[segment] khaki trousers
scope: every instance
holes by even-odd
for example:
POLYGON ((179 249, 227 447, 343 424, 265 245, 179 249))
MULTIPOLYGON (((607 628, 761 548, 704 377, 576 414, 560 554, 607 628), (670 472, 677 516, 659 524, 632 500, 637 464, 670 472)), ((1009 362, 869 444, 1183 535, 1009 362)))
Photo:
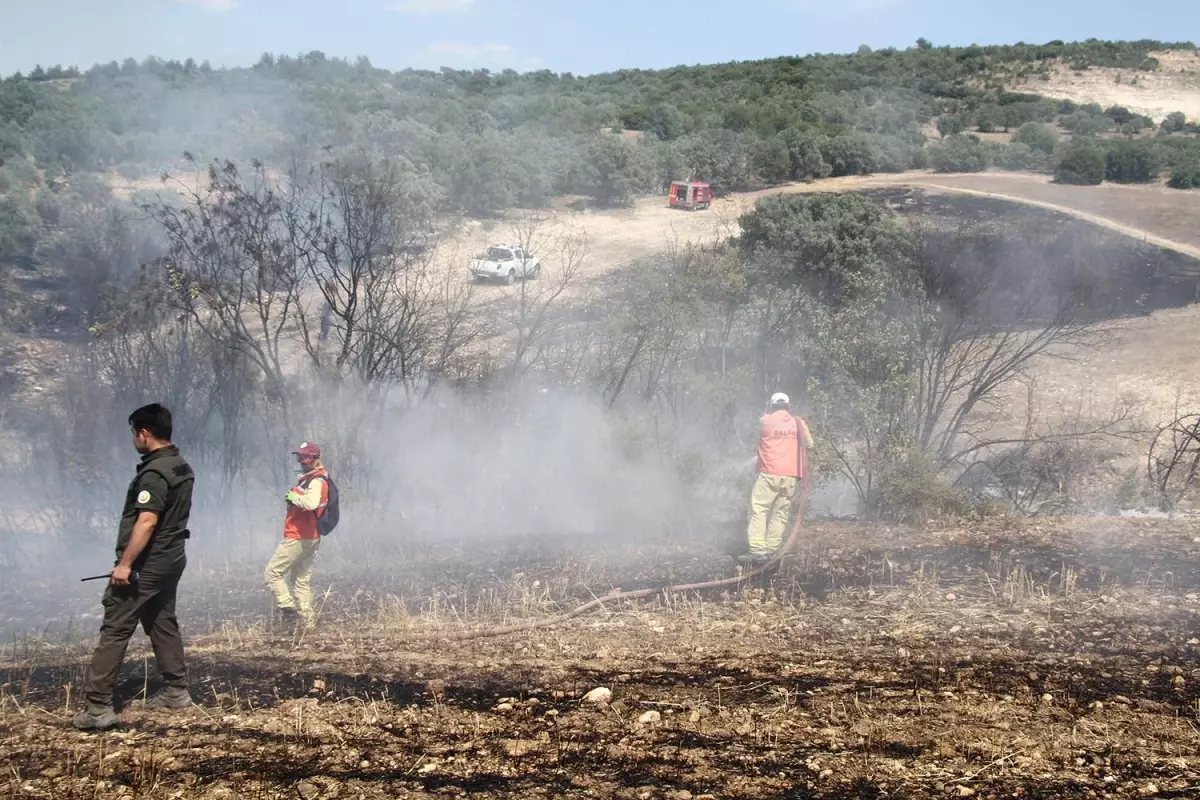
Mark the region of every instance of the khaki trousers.
POLYGON ((142 569, 138 582, 127 586, 108 586, 103 596, 104 616, 98 645, 93 655, 85 691, 89 706, 104 707, 112 705, 114 690, 129 641, 139 624, 150 638, 157 666, 166 687, 187 688, 187 674, 182 641, 175 610, 178 584, 186 562, 182 562, 159 570, 142 569))
POLYGON ((312 596, 310 580, 316 555, 320 545, 320 539, 309 540, 285 539, 279 543, 266 567, 264 580, 274 595, 277 607, 281 609, 295 608, 306 618, 312 618, 312 596))
POLYGON ((750 511, 747 536, 750 553, 754 555, 768 556, 774 553, 782 544, 784 532, 788 521, 791 503, 799 480, 795 477, 759 473, 751 494, 750 511))

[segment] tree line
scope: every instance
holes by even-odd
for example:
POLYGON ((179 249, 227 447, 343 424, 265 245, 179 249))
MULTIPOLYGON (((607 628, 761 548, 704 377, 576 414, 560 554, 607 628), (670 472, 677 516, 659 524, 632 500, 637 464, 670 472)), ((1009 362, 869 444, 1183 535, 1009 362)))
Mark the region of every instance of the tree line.
MULTIPOLYGON (((484 214, 515 205, 536 206, 555 194, 592 194, 601 203, 626 202, 632 193, 658 191, 673 178, 708 177, 722 190, 739 190, 787 180, 922 167, 926 162, 924 126, 934 122, 944 135, 1017 129, 1029 122, 1054 122, 1076 135, 1140 134, 1154 123, 1123 108, 1100 109, 1004 90, 1007 81, 1066 62, 1079 69, 1101 65, 1153 69, 1152 50, 1193 45, 1144 41, 951 48, 921 43, 907 50, 862 48, 850 55, 818 55, 656 70, 628 70, 582 77, 568 73, 462 70, 392 72, 374 67, 368 59, 343 60, 315 51, 297 57, 266 54, 251 68, 214 70, 206 63, 129 59, 80 70, 59 67, 11 76, 0 83, 0 158, 18 181, 30 179, 24 160, 40 173, 116 171, 129 176, 152 174, 177 163, 180 153, 280 164, 328 146, 372 146, 385 155, 404 157, 433 176, 453 208, 484 214), (638 141, 601 135, 613 131, 637 132, 638 141)), ((1195 132, 1195 125, 1174 115, 1162 126, 1165 133, 1195 132)), ((1023 152, 1007 161, 1028 160, 1023 152)))
POLYGON ((540 207, 556 196, 583 194, 599 205, 623 205, 639 194, 663 191, 671 179, 708 178, 719 192, 759 188, 781 182, 932 167, 941 171, 976 171, 993 167, 1050 172, 1065 182, 1144 181, 1168 171, 1171 186, 1185 190, 1200 183, 1199 124, 1173 112, 1159 125, 1122 107, 1103 108, 1005 90, 1012 79, 1034 79, 1057 65, 1153 69, 1152 50, 1193 46, 1187 43, 1097 41, 966 48, 936 47, 923 39, 914 47, 666 69, 628 70, 590 76, 544 71, 382 70, 365 58, 345 61, 316 51, 296 56, 266 54, 250 69, 214 69, 206 63, 132 59, 80 69, 53 67, 0 79, 0 268, 41 264, 68 245, 61 241, 103 202, 105 185, 187 167, 180 154, 268 164, 315 163, 332 152, 367 152, 408 162, 443 212, 487 215, 513 207, 540 207), (1015 134, 1011 142, 991 141, 983 135, 1000 130, 1015 134), (928 141, 928 126, 937 126, 940 139, 928 141))

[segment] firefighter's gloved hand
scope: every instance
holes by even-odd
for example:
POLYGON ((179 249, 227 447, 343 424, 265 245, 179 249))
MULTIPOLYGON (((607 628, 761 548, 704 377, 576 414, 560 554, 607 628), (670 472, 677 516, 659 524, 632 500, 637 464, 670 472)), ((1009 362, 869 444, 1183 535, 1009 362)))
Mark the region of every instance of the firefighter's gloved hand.
POLYGON ((288 492, 285 498, 288 503, 295 504, 301 495, 293 489, 288 492))

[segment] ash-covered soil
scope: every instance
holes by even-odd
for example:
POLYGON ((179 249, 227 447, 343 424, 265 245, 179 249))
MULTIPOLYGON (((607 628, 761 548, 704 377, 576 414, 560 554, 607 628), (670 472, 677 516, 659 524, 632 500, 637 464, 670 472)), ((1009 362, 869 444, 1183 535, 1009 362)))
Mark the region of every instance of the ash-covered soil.
POLYGON ((993 522, 925 531, 821 522, 810 527, 795 557, 779 573, 736 590, 614 605, 557 627, 507 637, 434 644, 409 640, 412 632, 455 631, 551 614, 611 589, 732 575, 732 562, 712 542, 586 548, 542 540, 447 552, 432 548, 398 563, 357 570, 330 562, 318 570, 318 587, 331 586, 317 629, 299 636, 266 620, 256 575, 210 576, 183 599, 196 708, 181 712, 144 712, 139 698, 156 687, 144 637, 136 637, 121 684, 122 728, 100 736, 77 733, 68 726, 92 636, 13 635, 0 659, 0 797, 29 798, 166 798, 617 797, 621 798, 778 797, 1183 797, 1200 787, 1200 525, 1186 520, 1077 518, 1057 521, 993 522), (596 706, 581 699, 596 686, 612 690, 612 703, 596 706))

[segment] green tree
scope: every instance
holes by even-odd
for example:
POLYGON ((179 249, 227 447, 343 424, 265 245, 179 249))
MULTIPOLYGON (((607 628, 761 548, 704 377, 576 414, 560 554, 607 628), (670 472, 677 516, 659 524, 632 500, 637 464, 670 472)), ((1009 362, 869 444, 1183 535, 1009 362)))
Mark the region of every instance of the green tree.
POLYGON ((619 136, 608 134, 598 134, 593 137, 587 150, 587 165, 585 181, 588 192, 601 206, 621 206, 631 204, 639 184, 639 171, 638 154, 634 146, 619 136))
POLYGON ((1057 132, 1049 125, 1039 122, 1029 122, 1024 124, 1013 138, 1013 142, 1023 144, 1036 151, 1047 155, 1052 154, 1057 146, 1060 138, 1057 132))
POLYGON ((643 130, 654 135, 660 139, 668 141, 676 139, 686 134, 689 127, 688 120, 675 105, 668 103, 659 103, 650 108, 645 117, 643 130))
POLYGON ((824 140, 821 146, 822 159, 831 166, 831 176, 863 175, 875 172, 878 166, 878 156, 874 142, 863 134, 855 132, 849 134, 830 137, 824 140))
POLYGON ((728 130, 713 130, 692 134, 678 141, 679 148, 693 176, 709 180, 717 191, 722 192, 743 190, 752 187, 755 179, 749 146, 753 139, 746 134, 728 130))
POLYGON ((1183 112, 1177 111, 1171 113, 1166 116, 1161 124, 1161 130, 1165 133, 1174 133, 1184 131, 1187 127, 1187 121, 1186 116, 1183 112))
POLYGON ((1093 114, 1085 110, 1080 110, 1066 116, 1062 120, 1062 124, 1065 129, 1079 136, 1094 136, 1112 129, 1112 120, 1101 114, 1093 114))
POLYGON ((814 407, 822 409, 818 422, 836 466, 856 485, 864 511, 874 504, 874 479, 891 461, 890 453, 902 436, 896 411, 913 390, 915 319, 902 310, 912 307, 918 287, 912 267, 913 240, 909 232, 884 205, 857 194, 766 197, 738 221, 743 232, 738 245, 750 265, 750 286, 762 334, 759 339, 760 373, 768 362, 781 363, 786 382, 805 387, 814 407))
POLYGON ((1126 107, 1117 105, 1113 105, 1104 111, 1104 115, 1113 121, 1113 123, 1119 126, 1133 121, 1138 116, 1126 107))
POLYGON ((1033 150, 1030 146, 1021 142, 1013 142, 1007 145, 1002 145, 994 150, 993 163, 1002 168, 1016 171, 1044 169, 1047 162, 1047 155, 1041 152, 1033 150))
POLYGON ((938 118, 937 124, 937 128, 941 137, 946 137, 963 132, 967 129, 962 117, 955 115, 944 115, 938 118))
POLYGON ((1200 188, 1200 158, 1194 158, 1173 168, 1168 181, 1168 186, 1177 189, 1191 189, 1200 188))
POLYGON ((921 167, 919 154, 924 156, 924 150, 920 146, 912 145, 899 138, 891 136, 872 136, 876 158, 876 168, 878 172, 893 173, 921 167))
POLYGON ((945 138, 939 143, 930 147, 930 163, 936 172, 978 172, 986 170, 989 165, 989 157, 987 149, 979 138, 970 134, 957 134, 945 138))
POLYGON ((791 176, 792 180, 808 181, 828 177, 832 171, 832 167, 826 162, 822 153, 822 145, 826 137, 803 132, 795 128, 788 128, 780 134, 787 144, 791 161, 791 176))
POLYGON ((982 106, 977 110, 975 117, 975 124, 979 132, 994 132, 998 126, 1002 124, 1003 117, 999 106, 990 103, 982 106))
POLYGON ((1105 178, 1110 181, 1124 183, 1157 181, 1162 170, 1162 158, 1154 142, 1150 141, 1127 141, 1114 143, 1107 149, 1105 178))
POLYGON ((1000 123, 1006 132, 1014 128, 1018 128, 1026 122, 1031 121, 1032 115, 1029 113, 1024 104, 1016 103, 1002 105, 1000 108, 1000 123))
POLYGON ((1081 141, 1067 148, 1055 170, 1054 179, 1059 183, 1074 185, 1097 185, 1103 182, 1108 165, 1104 151, 1097 145, 1081 141))
POLYGON ((770 184, 780 183, 789 179, 792 172, 792 158, 786 142, 781 134, 770 139, 760 140, 755 144, 752 155, 755 169, 762 180, 770 184))
POLYGON ((840 306, 852 301, 862 292, 872 293, 879 282, 886 281, 890 265, 907 250, 904 229, 883 204, 856 194, 824 193, 813 195, 778 195, 759 200, 754 210, 741 217, 739 245, 748 258, 768 252, 772 257, 760 263, 756 279, 771 285, 786 288, 802 287, 807 293, 830 305, 840 306))
POLYGON ((666 189, 672 181, 679 180, 687 178, 687 165, 674 142, 656 142, 651 145, 651 156, 653 163, 653 184, 656 189, 661 191, 666 189))

